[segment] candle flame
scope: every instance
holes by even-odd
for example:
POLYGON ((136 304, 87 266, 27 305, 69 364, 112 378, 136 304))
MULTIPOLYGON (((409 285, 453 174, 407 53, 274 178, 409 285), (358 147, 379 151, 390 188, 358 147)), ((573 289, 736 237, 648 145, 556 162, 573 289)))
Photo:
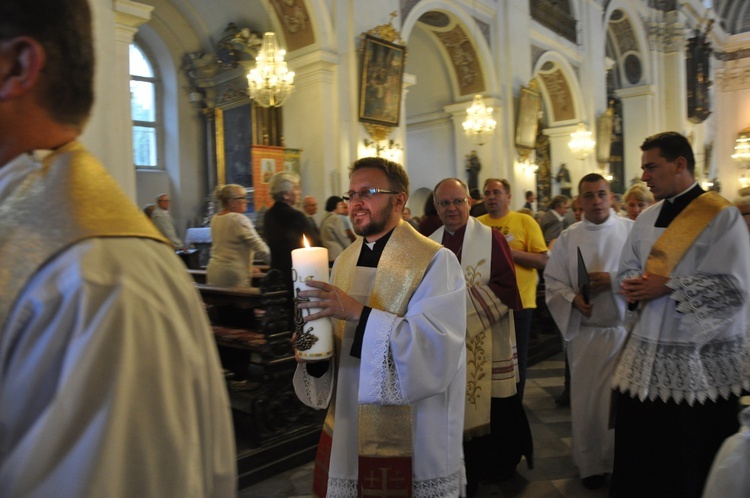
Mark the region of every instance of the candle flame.
POLYGON ((309 248, 311 247, 305 235, 303 235, 303 243, 305 248, 309 248))

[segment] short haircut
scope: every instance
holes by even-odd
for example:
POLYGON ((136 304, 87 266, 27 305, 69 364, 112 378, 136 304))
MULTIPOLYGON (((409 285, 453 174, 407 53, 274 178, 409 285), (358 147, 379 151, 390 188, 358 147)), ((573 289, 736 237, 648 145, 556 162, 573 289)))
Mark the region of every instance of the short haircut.
POLYGON ((505 189, 506 193, 510 194, 511 192, 511 186, 507 179, 489 178, 484 182, 483 189, 483 190, 487 188, 488 184, 492 182, 498 182, 502 184, 504 189, 505 189))
POLYGON ((582 177, 578 185, 578 190, 580 194, 581 188, 583 183, 593 183, 601 181, 605 182, 609 189, 609 183, 601 174, 595 173, 589 173, 582 177))
POLYGON ((45 60, 39 81, 38 102, 50 115, 57 122, 82 128, 88 119, 94 100, 93 82, 95 61, 90 8, 87 0, 1 0, 0 5, 0 40, 8 40, 22 36, 32 37, 44 48, 45 60))
POLYGON ((336 196, 332 196, 328 198, 326 202, 325 209, 327 212, 331 212, 335 210, 336 210, 337 207, 339 202, 343 202, 343 198, 336 196))
POLYGON ((644 152, 655 148, 659 148, 659 155, 670 162, 674 161, 679 157, 685 157, 689 173, 694 176, 695 168, 695 160, 692 148, 686 137, 676 132, 662 132, 646 138, 640 148, 644 152))
POLYGON ((395 162, 379 157, 365 157, 354 162, 350 168, 349 177, 355 172, 360 169, 367 168, 373 168, 378 169, 384 172, 388 180, 390 189, 396 191, 405 193, 408 200, 409 192, 409 179, 407 173, 401 165, 395 162))
POLYGON ((549 205, 549 209, 555 209, 560 206, 570 202, 570 198, 564 195, 556 195, 551 201, 549 205))
POLYGON ((525 198, 528 199, 534 196, 534 195, 533 191, 529 191, 531 190, 525 192, 525 198))
POLYGON ((482 192, 477 188, 472 188, 470 191, 470 195, 472 199, 477 200, 482 200, 482 192))
POLYGON ((160 202, 160 198, 164 196, 168 196, 168 194, 166 193, 160 193, 160 194, 156 196, 155 200, 157 203, 160 202))
POLYGON ((623 196, 623 201, 627 202, 630 197, 634 197, 636 201, 642 202, 646 202, 650 204, 654 204, 654 199, 653 195, 648 188, 643 185, 637 184, 632 186, 627 190, 623 196))
POLYGON ((236 184, 226 184, 217 186, 214 192, 214 196, 219 202, 221 208, 223 209, 227 208, 232 197, 235 197, 237 191, 241 191, 243 196, 246 195, 246 190, 242 185, 236 184))
POLYGON ((300 182, 300 178, 298 174, 288 171, 282 171, 272 176, 269 182, 269 191, 271 196, 274 201, 284 201, 284 194, 292 191, 300 182))
POLYGON ((437 191, 439 186, 445 182, 450 181, 454 181, 460 184, 464 191, 469 197, 469 189, 466 183, 461 180, 457 178, 449 177, 451 178, 445 178, 439 181, 436 185, 433 190, 433 198, 437 198, 437 191))

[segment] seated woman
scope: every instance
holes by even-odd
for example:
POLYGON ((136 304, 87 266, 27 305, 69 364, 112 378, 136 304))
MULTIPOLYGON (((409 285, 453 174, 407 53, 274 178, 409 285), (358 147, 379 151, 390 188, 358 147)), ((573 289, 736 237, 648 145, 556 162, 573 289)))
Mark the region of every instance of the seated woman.
POLYGON ((215 195, 220 204, 221 211, 214 216, 211 221, 212 252, 207 268, 207 283, 211 285, 233 287, 249 287, 251 283, 251 271, 255 252, 267 259, 270 253, 268 246, 256 232, 250 219, 244 215, 247 205, 245 188, 235 183, 217 187, 215 195))

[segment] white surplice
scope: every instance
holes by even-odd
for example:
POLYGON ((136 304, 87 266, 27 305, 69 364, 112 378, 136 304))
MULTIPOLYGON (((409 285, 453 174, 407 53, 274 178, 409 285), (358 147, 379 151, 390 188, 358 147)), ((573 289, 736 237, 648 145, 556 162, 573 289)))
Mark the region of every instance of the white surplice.
POLYGON ((617 274, 621 250, 633 225, 631 220, 619 217, 610 209, 610 217, 598 226, 585 219, 563 231, 555 244, 544 272, 547 306, 568 344, 567 354, 571 372, 571 406, 573 459, 582 477, 612 472, 614 452, 614 433, 608 427, 612 377, 618 355, 626 336, 626 330, 622 327, 625 303, 619 293, 617 274), (592 316, 588 319, 572 306, 573 299, 578 292, 578 247, 580 249, 588 272, 609 272, 611 281, 611 288, 591 295, 592 316))
MULTIPOLYGON (((327 407, 334 389, 336 393, 333 440, 329 472, 328 496, 357 496, 358 448, 358 413, 360 404, 397 405, 410 405, 412 414, 413 476, 413 497, 442 497, 457 496, 461 483, 462 469, 462 440, 466 373, 465 360, 465 343, 466 319, 464 274, 454 255, 447 249, 441 248, 435 254, 422 281, 409 301, 407 313, 402 317, 377 309, 371 311, 366 327, 360 360, 349 355, 356 325, 348 323, 343 337, 338 372, 333 371, 333 363, 321 378, 310 377, 304 364, 299 364, 293 381, 297 395, 307 405, 320 410, 327 407)), ((343 269, 336 265, 334 271, 355 271, 350 294, 361 302, 367 302, 374 277, 374 269, 360 267, 343 269)))
MULTIPOLYGON (((0 497, 49 497, 156 496, 217 497, 235 496, 236 464, 230 409, 218 357, 202 302, 181 261, 167 245, 152 240, 130 237, 90 238, 76 243, 53 257, 32 276, 18 296, 0 331, 0 497)), ((0 168, 0 207, 21 188, 27 177, 41 166, 29 156, 19 158, 0 168)))
MULTIPOLYGON (((743 388, 750 389, 750 308, 748 301, 750 290, 750 244, 745 223, 737 209, 729 207, 721 211, 700 234, 674 269, 667 284, 674 292, 640 304, 640 313, 615 374, 613 386, 621 392, 642 400, 685 401, 690 405, 741 394, 743 388)), ((640 214, 622 251, 619 274, 620 280, 641 275, 652 246, 665 229, 654 226, 662 207, 662 200, 640 214)))

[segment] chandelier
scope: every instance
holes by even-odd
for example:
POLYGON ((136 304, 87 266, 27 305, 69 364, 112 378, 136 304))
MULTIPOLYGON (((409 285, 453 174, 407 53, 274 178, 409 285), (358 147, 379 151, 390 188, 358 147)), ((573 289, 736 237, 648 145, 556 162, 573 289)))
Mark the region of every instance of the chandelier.
POLYGON ((465 134, 479 145, 483 145, 487 137, 493 133, 496 126, 496 122, 492 115, 493 110, 492 107, 486 107, 481 96, 477 94, 474 98, 471 106, 467 110, 467 118, 462 124, 465 134))
POLYGON ((571 141, 567 144, 570 150, 578 159, 583 160, 591 154, 594 150, 596 143, 591 137, 592 133, 586 130, 584 123, 579 123, 575 132, 571 134, 571 141))
POLYGON ((256 66, 247 74, 250 96, 261 107, 281 107, 294 88, 294 72, 288 71, 287 64, 284 60, 285 50, 278 48, 274 32, 266 32, 263 37, 262 47, 256 58, 256 66))
POLYGON ((735 149, 734 147, 735 153, 731 156, 733 160, 742 163, 750 163, 750 126, 740 131, 736 140, 735 149))

